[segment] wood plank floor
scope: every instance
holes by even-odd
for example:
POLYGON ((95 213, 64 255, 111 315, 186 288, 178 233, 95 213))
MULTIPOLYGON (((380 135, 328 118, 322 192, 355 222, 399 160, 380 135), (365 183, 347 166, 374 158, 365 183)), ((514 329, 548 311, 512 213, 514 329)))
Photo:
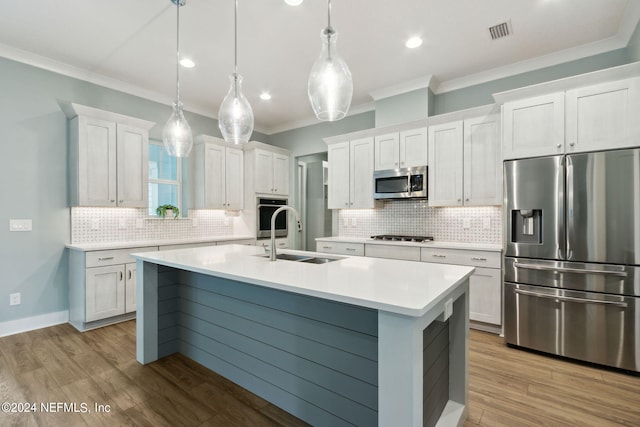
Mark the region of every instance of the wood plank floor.
MULTIPOLYGON (((149 426, 302 426, 303 422, 181 355, 173 355, 147 366, 139 365, 135 359, 135 320, 80 334, 68 324, 0 338, 0 402, 36 402, 37 412, 20 414, 0 413, 0 426, 112 426, 116 425, 149 426), (77 412, 64 411, 58 404, 77 404, 77 412), (96 413, 95 404, 110 408, 109 412, 96 413), (57 412, 42 413, 41 402, 57 412)), ((470 339, 469 416, 464 426, 640 426, 640 378, 620 373, 572 363, 506 347, 498 336, 471 330, 470 339)))

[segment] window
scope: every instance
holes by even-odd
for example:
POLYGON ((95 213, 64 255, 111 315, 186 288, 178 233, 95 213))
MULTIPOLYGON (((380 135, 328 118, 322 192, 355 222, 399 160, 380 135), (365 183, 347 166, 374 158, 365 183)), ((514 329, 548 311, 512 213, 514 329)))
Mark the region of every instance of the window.
POLYGON ((180 208, 181 200, 181 163, 178 159, 167 154, 161 142, 150 141, 149 147, 148 186, 149 203, 148 207, 150 216, 156 216, 156 208, 161 205, 170 204, 180 208))

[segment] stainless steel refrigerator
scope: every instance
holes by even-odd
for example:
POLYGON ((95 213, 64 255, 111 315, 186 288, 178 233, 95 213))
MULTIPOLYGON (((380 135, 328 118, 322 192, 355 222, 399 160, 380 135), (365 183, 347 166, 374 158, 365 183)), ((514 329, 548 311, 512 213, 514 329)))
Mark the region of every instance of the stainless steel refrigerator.
POLYGON ((505 203, 504 313, 505 340, 509 344, 599 364, 640 372, 640 149, 627 149, 508 161, 504 162, 505 184, 505 203))

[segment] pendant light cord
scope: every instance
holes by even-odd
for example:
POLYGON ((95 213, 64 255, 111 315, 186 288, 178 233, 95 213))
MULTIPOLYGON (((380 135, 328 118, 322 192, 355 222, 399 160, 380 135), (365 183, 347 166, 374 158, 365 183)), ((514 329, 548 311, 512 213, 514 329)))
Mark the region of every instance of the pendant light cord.
POLYGON ((334 31, 331 25, 331 0, 328 0, 328 25, 325 31, 326 32, 327 42, 327 59, 330 60, 332 55, 331 48, 331 38, 334 34, 334 31))
POLYGON ((177 18, 177 22, 176 27, 177 27, 176 34, 177 32, 176 41, 176 103, 179 104, 180 102, 180 80, 179 76, 180 72, 180 56, 179 49, 180 23, 179 14, 180 4, 181 0, 176 1, 177 12, 176 14, 177 18))
POLYGON ((238 42, 237 37, 238 39, 237 23, 238 1, 239 0, 235 0, 234 19, 234 92, 236 99, 238 96, 238 42))

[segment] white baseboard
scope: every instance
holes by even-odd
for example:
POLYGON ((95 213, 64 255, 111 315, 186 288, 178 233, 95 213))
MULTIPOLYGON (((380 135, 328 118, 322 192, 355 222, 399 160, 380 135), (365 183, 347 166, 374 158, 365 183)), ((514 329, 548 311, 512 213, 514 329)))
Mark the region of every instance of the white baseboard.
POLYGON ((68 322, 69 318, 69 313, 68 309, 63 311, 55 312, 51 313, 4 322, 0 322, 0 337, 6 336, 38 329, 56 325, 68 322))

